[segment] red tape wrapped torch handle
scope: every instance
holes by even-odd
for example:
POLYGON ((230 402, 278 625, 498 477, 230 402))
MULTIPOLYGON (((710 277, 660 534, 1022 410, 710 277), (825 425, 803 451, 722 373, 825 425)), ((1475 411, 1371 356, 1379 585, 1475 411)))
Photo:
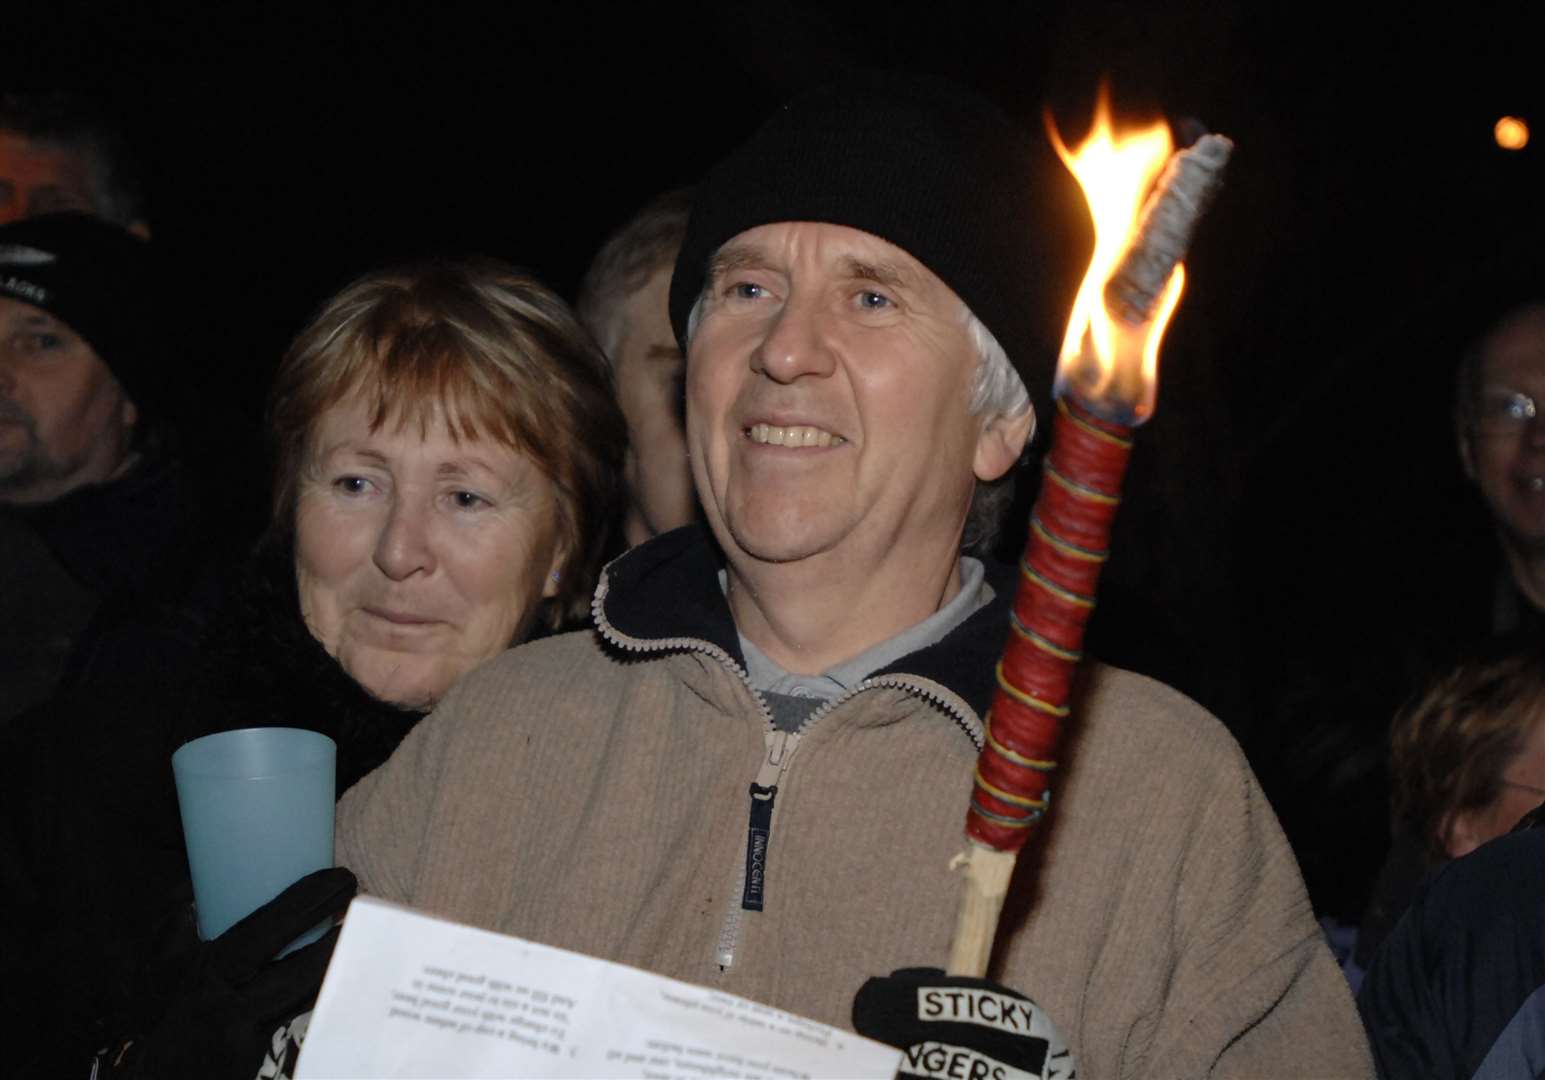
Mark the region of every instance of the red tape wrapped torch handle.
POLYGON ((997 670, 997 686, 988 713, 966 821, 969 850, 956 861, 965 865, 966 879, 948 969, 949 975, 985 976, 1000 913, 1018 853, 1049 808, 1061 726, 1067 714, 1087 621, 1093 610, 1098 579, 1108 553, 1110 535, 1132 446, 1132 428, 1097 417, 1073 398, 1058 399, 1051 452, 1045 461, 1043 482, 1034 507, 1005 649, 997 670))
POLYGON ((1018 852, 1047 808, 1062 718, 1068 714, 1072 682, 1080 659, 1085 627, 1094 606, 1099 575, 1108 554, 1109 539, 1132 446, 1131 429, 1099 418, 1066 397, 1059 399, 1052 448, 1044 467, 1043 483, 1032 514, 1011 621, 1012 630, 997 670, 997 686, 986 721, 986 742, 978 762, 966 826, 968 837, 995 850, 1018 852))
POLYGON ((1017 854, 1051 806, 1051 777, 1057 766, 1060 728, 1069 711, 1074 679, 1132 448, 1133 429, 1151 407, 1157 343, 1179 293, 1181 278, 1171 279, 1225 166, 1233 144, 1221 136, 1205 135, 1191 147, 1170 157, 1114 270, 1100 261, 1098 248, 1084 283, 1099 286, 1098 304, 1131 332, 1104 356, 1080 322, 1084 290, 1080 290, 1062 359, 1074 359, 1067 393, 1060 396, 1043 483, 1033 511, 1006 647, 1000 662, 966 820, 968 849, 957 861, 966 871, 959 918, 948 968, 950 975, 985 976, 998 920, 1017 854), (1087 360, 1111 360, 1110 381, 1082 382, 1087 360), (1080 385, 1092 395, 1080 401, 1080 385))

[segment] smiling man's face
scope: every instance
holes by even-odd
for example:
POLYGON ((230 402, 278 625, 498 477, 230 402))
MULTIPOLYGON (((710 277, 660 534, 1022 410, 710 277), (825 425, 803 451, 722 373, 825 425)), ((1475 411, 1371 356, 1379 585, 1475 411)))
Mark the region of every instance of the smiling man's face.
POLYGON ((735 236, 716 253, 687 359, 688 437, 695 483, 707 519, 727 554, 773 564, 825 558, 858 559, 854 566, 915 565, 920 571, 954 559, 977 475, 994 477, 1009 465, 982 451, 982 421, 967 411, 978 358, 965 325, 963 303, 941 280, 905 251, 866 232, 833 224, 798 222, 759 226, 735 236))
POLYGON ((1460 438, 1460 454, 1467 472, 1481 491, 1509 548, 1533 554, 1545 553, 1545 416, 1523 416, 1519 411, 1520 395, 1533 401, 1537 407, 1545 407, 1545 306, 1535 305, 1513 316, 1496 329, 1483 345, 1483 364, 1472 423, 1460 438))

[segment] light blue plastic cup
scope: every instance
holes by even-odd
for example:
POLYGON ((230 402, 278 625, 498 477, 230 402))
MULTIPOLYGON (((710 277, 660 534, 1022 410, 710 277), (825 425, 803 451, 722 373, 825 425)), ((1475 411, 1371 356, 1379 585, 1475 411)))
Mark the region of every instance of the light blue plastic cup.
MULTIPOLYGON (((218 733, 191 741, 174 752, 172 760, 192 880, 200 938, 212 940, 305 875, 333 865, 336 745, 330 737, 308 730, 288 728, 249 728, 218 733)), ((320 936, 326 923, 287 948, 286 952, 320 936)))

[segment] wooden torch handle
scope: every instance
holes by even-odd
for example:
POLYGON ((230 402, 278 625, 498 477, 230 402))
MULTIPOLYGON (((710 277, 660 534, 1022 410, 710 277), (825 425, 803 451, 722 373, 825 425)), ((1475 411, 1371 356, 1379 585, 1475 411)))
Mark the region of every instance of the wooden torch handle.
POLYGON ((985 745, 979 757, 966 824, 970 847, 960 860, 965 870, 964 892, 949 973, 984 977, 999 915, 1017 854, 1048 807, 1062 719, 1068 714, 1073 679, 1081 653, 1085 625, 1092 609, 1131 448, 1131 429, 1097 417, 1075 401, 1059 399, 1052 446, 1045 465, 1045 477, 1033 511, 1007 643, 997 673, 998 684, 986 720, 985 745))

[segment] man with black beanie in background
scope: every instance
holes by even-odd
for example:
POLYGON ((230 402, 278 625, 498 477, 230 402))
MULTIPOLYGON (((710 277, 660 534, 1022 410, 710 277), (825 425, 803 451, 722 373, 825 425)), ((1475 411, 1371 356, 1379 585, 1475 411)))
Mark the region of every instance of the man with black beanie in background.
POLYGON ((190 558, 201 556, 187 487, 166 419, 167 390, 179 379, 178 336, 168 322, 169 298, 149 243, 115 225, 80 213, 36 217, 0 228, 0 642, 0 724, 13 719, 66 683, 106 679, 138 670, 147 643, 107 630, 116 618, 129 614, 140 625, 169 604, 180 604, 190 558))
POLYGON ((225 567, 234 565, 219 496, 194 482, 179 450, 176 403, 190 377, 176 291, 148 241, 99 218, 69 212, 0 225, 0 896, 9 933, 0 945, 0 979, 33 989, 15 1001, 11 1019, 30 1035, 8 1059, 8 1075, 51 1075, 92 1037, 114 958, 91 954, 88 942, 130 943, 144 934, 128 901, 141 867, 110 865, 113 852, 88 850, 92 832, 72 815, 92 803, 100 779, 128 770, 134 783, 158 766, 151 736, 136 723, 135 708, 155 691, 164 694, 191 671, 204 628, 220 599, 225 567), (124 921, 112 932, 86 925, 72 904, 92 899, 49 887, 54 870, 77 870, 76 878, 103 883, 124 921), (156 762, 137 772, 125 762, 156 762))

